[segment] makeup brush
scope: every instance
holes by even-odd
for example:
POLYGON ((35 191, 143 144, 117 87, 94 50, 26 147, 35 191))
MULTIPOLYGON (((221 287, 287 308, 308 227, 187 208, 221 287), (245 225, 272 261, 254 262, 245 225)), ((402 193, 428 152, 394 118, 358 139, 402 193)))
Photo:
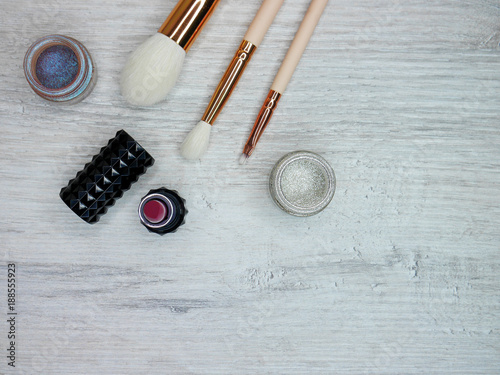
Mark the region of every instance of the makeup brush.
POLYGON ((182 68, 186 53, 189 49, 218 4, 220 0, 180 0, 165 21, 156 34, 150 37, 131 54, 122 72, 121 79, 121 93, 130 104, 141 106, 146 106, 154 104, 164 99, 175 84, 182 68))
POLYGON ((291 44, 276 76, 269 92, 261 109, 239 160, 240 164, 245 164, 253 152, 259 140, 270 120, 276 107, 290 80, 302 56, 320 18, 327 4, 328 0, 312 0, 307 12, 291 44))
POLYGON ((255 51, 262 41, 266 33, 277 14, 284 0, 264 0, 247 31, 242 42, 217 87, 201 120, 187 136, 181 146, 181 154, 187 159, 199 159, 208 149, 211 128, 241 77, 247 65, 255 51))

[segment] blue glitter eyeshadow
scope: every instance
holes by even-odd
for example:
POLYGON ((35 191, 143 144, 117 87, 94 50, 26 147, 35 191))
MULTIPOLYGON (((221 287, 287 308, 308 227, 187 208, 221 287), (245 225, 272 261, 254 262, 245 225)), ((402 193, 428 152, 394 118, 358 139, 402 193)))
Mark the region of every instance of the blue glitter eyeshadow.
POLYGON ((24 72, 29 85, 40 97, 53 102, 73 104, 80 101, 87 97, 94 87, 97 79, 97 71, 91 56, 85 46, 75 39, 61 35, 49 35, 38 40, 30 46, 25 56, 24 63, 24 72))
POLYGON ((61 45, 56 45, 48 48, 41 53, 36 62, 36 75, 40 83, 44 86, 51 89, 60 89, 70 84, 74 80, 78 73, 79 66, 77 57, 71 48, 61 45))

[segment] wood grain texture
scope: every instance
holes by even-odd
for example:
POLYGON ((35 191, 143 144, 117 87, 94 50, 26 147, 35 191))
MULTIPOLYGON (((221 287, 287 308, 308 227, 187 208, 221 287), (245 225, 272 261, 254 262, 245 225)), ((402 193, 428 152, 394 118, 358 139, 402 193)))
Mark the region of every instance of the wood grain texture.
MULTIPOLYGON (((243 168, 236 163, 262 102, 308 5, 307 1, 287 0, 212 132, 211 147, 202 162, 190 163, 179 157, 179 144, 197 121, 259 6, 259 1, 223 0, 186 58, 181 78, 167 101, 150 108, 129 108, 119 94, 118 76, 128 54, 157 29, 174 5, 174 0, 63 1, 57 0, 37 1, 3 1, 0 26, 0 124, 1 134, 0 260, 0 311, 6 311, 6 263, 18 264, 17 368, 12 369, 0 358, 0 374, 496 374, 500 368, 500 230, 500 1, 348 0, 331 1, 276 112, 250 163, 243 168), (157 159, 155 164, 94 227, 81 222, 60 200, 57 192, 122 127, 135 138, 157 159), (88 46, 99 68, 97 87, 85 101, 75 106, 55 106, 37 97, 26 84, 21 66, 25 51, 36 38, 53 32, 73 36, 88 46), (300 149, 318 152, 330 161, 337 175, 337 191, 330 208, 307 220, 288 216, 275 207, 266 188, 271 166, 285 153, 300 149), (149 189, 164 185, 178 190, 188 201, 187 224, 172 236, 154 236, 139 225, 136 210, 140 199, 149 189)), ((0 336, 0 349, 5 353, 7 325, 3 315, 0 336)))

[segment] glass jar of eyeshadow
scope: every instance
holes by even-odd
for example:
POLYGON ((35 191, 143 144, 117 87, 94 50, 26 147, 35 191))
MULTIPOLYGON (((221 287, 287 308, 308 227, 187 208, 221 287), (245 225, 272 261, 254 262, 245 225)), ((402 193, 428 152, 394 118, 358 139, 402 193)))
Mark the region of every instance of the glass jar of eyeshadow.
POLYGON ((33 43, 26 53, 24 61, 24 70, 27 81, 36 94, 48 101, 72 104, 79 102, 87 97, 94 87, 97 79, 96 68, 90 54, 83 44, 72 38, 60 35, 50 35, 42 38, 33 43))
POLYGON ((275 165, 271 173, 269 183, 270 192, 273 199, 277 206, 289 214, 296 216, 311 216, 320 212, 326 208, 331 201, 334 195, 336 186, 336 181, 334 171, 324 158, 314 153, 306 151, 296 151, 283 156, 275 165))

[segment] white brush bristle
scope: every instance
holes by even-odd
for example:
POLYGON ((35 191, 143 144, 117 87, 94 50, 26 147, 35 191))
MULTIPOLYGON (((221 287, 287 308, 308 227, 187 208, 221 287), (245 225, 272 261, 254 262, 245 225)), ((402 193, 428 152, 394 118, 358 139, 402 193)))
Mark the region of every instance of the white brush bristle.
POLYGON ((166 36, 160 33, 156 33, 139 46, 130 56, 122 72, 121 79, 121 92, 125 99, 131 104, 141 106, 149 106, 163 100, 174 86, 181 71, 186 53, 184 49, 166 36))
POLYGON ((204 121, 200 121, 190 133, 186 137, 184 141, 181 146, 181 153, 184 158, 191 160, 195 160, 201 158, 208 148, 211 130, 212 126, 204 121))
POLYGON ((248 155, 244 153, 243 152, 239 159, 239 164, 242 165, 246 164, 246 163, 248 160, 248 155))

